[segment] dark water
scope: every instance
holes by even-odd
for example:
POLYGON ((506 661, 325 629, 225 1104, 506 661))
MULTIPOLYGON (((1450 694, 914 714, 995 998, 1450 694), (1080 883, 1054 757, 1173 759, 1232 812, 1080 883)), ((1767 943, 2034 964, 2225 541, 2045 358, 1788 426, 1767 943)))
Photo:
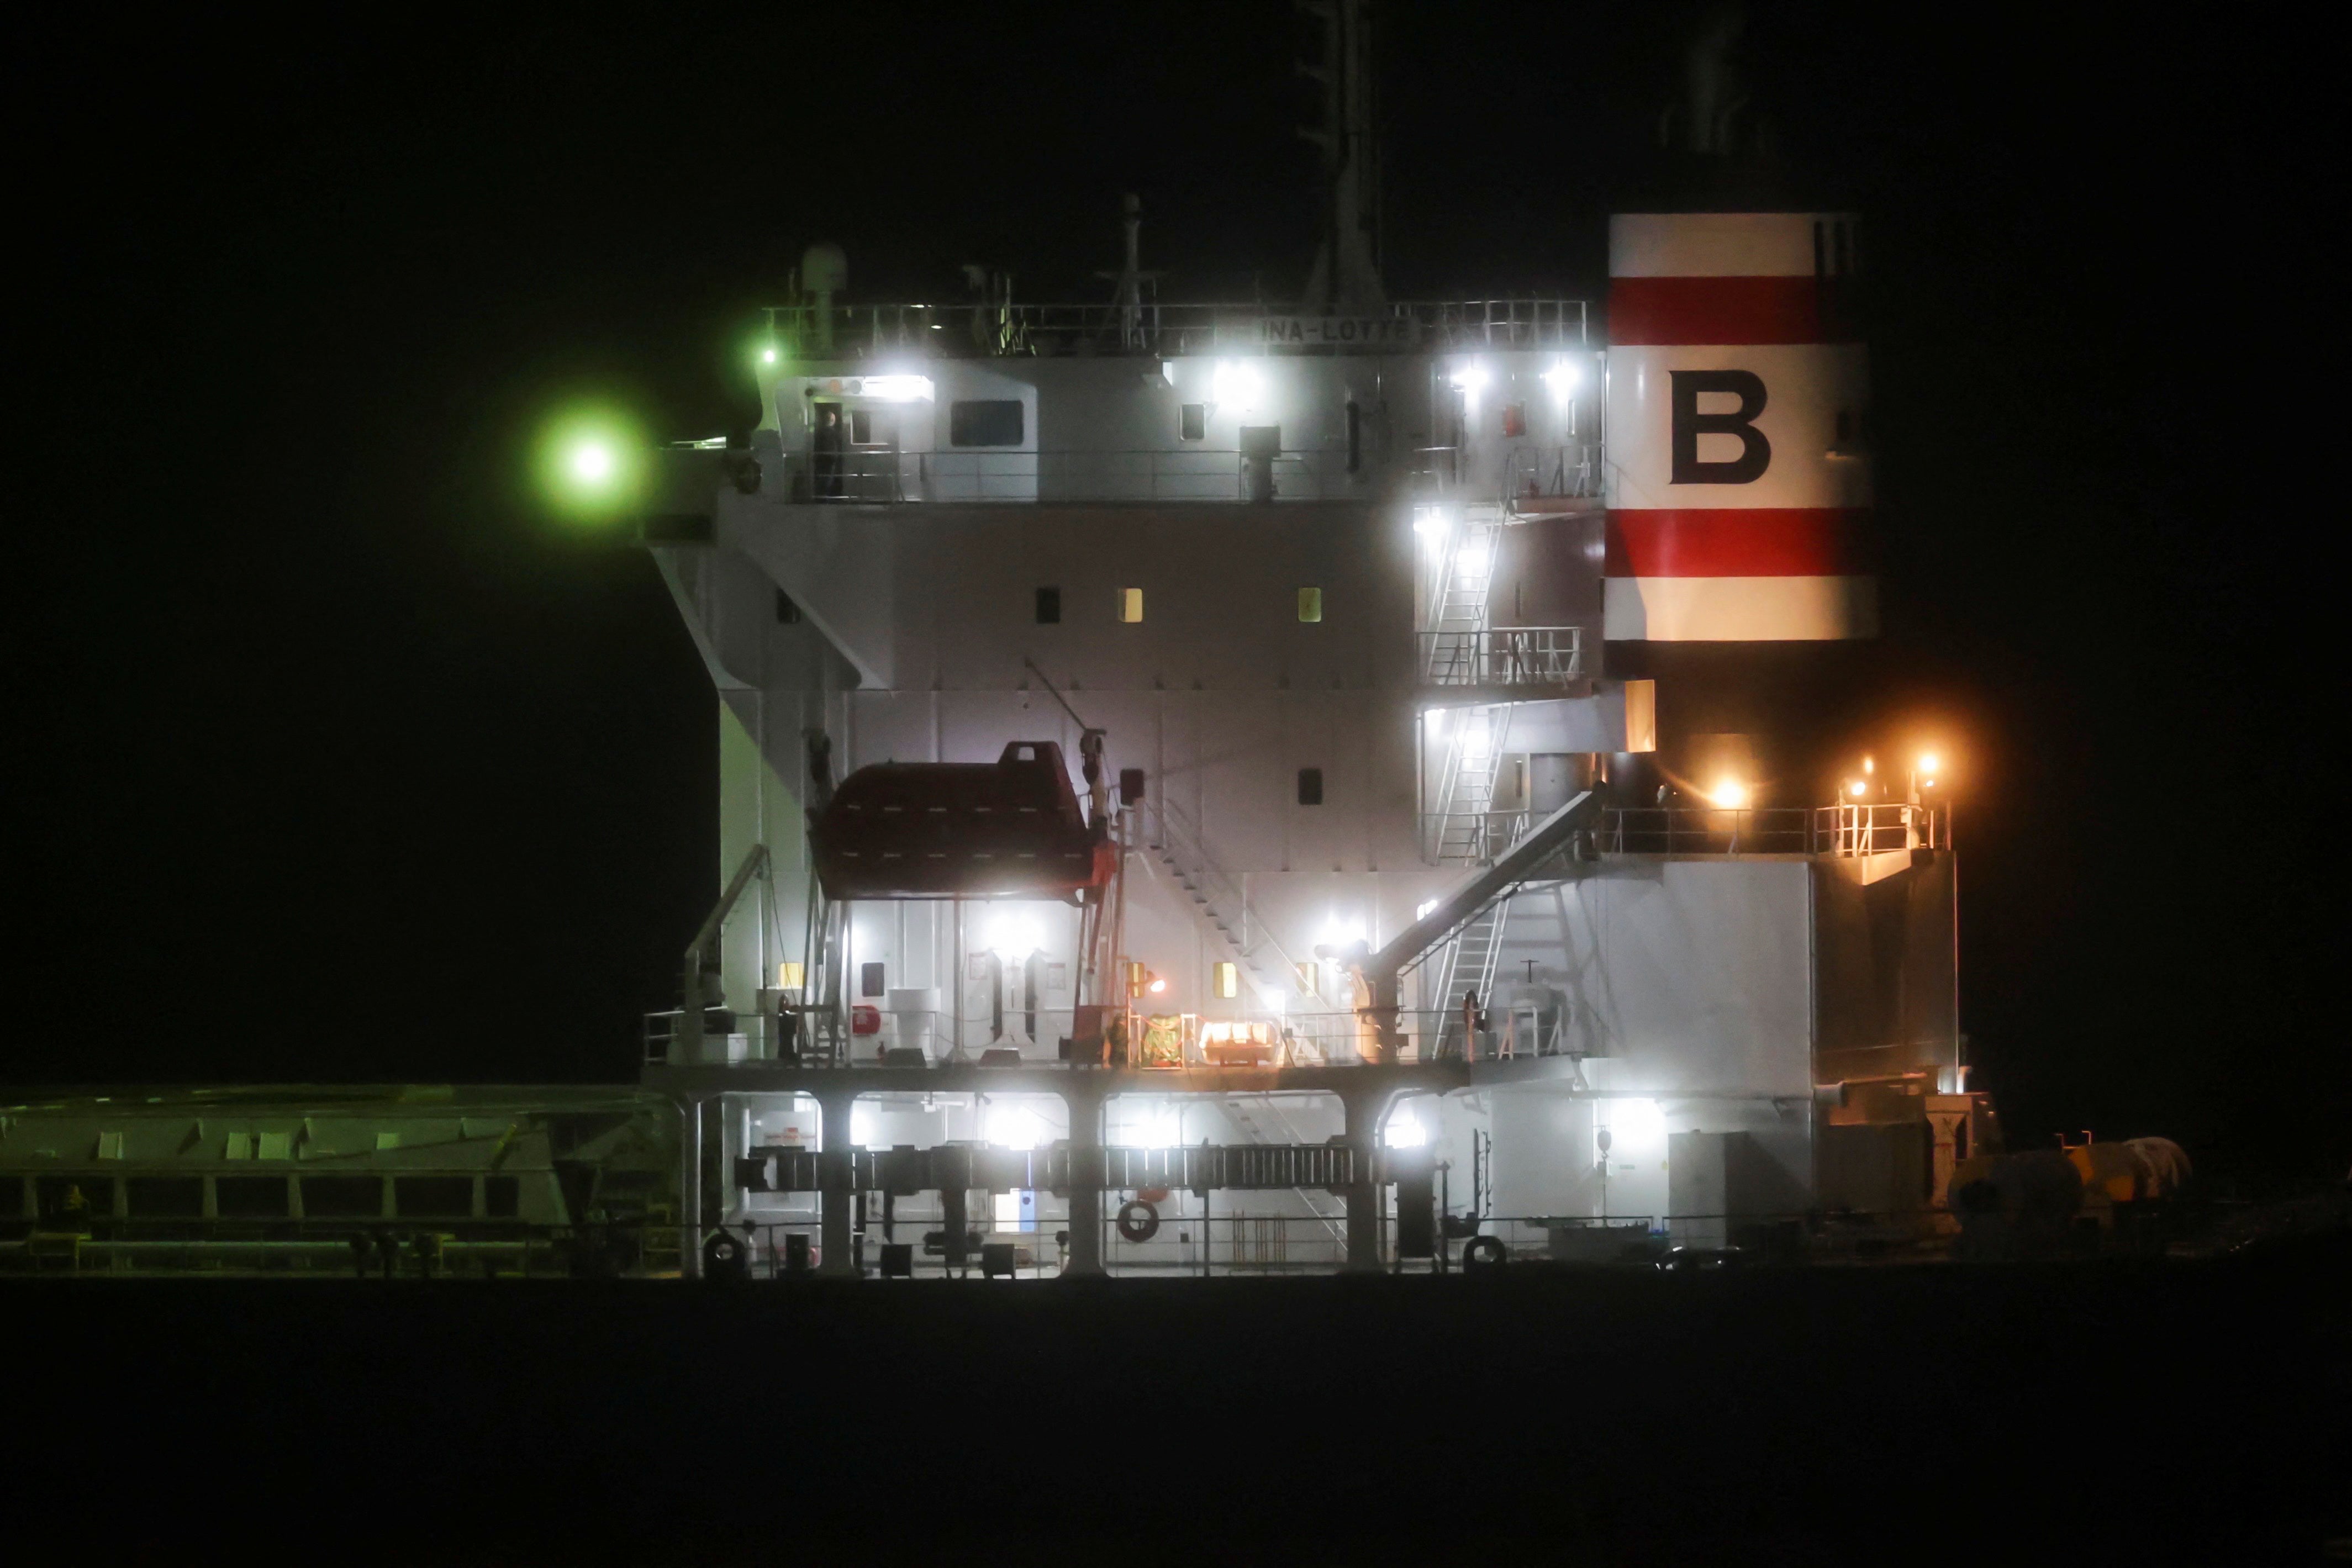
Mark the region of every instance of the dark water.
POLYGON ((13 1281, 0 1296, 16 1353, 7 1468, 27 1530, 58 1529, 108 1561, 200 1560, 273 1542, 311 1563, 866 1560, 1460 1561, 1472 1551, 1538 1551, 1599 1562, 1939 1562, 1963 1551, 2021 1563, 2127 1548, 2152 1561, 2304 1561, 2352 1527, 2341 1481, 2352 1360, 2342 1239, 2208 1264, 1888 1269, 1673 1276, 1636 1272, 1261 1281, 691 1287, 674 1284, 13 1281))

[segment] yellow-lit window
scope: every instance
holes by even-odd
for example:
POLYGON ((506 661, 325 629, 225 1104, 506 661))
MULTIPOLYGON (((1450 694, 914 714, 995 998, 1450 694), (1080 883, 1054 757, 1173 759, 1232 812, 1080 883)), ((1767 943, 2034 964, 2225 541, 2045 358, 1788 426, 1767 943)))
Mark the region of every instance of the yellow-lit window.
POLYGON ((1124 623, 1139 623, 1144 620, 1143 602, 1143 591, 1139 588, 1123 588, 1118 591, 1118 618, 1124 623))
POLYGON ((780 989, 797 989, 803 986, 803 964, 800 961, 783 961, 778 963, 776 987, 780 989))
POLYGON ((1305 993, 1314 993, 1318 988, 1317 966, 1314 960, 1297 962, 1295 967, 1297 972, 1299 989, 1305 993))
POLYGON ((1322 598, 1319 587, 1305 587, 1297 590, 1297 618, 1302 622, 1311 623, 1319 622, 1322 618, 1322 598))
POLYGON ((1218 998, 1229 999, 1237 998, 1239 989, 1238 965, 1230 961, 1220 961, 1213 966, 1214 993, 1218 998))

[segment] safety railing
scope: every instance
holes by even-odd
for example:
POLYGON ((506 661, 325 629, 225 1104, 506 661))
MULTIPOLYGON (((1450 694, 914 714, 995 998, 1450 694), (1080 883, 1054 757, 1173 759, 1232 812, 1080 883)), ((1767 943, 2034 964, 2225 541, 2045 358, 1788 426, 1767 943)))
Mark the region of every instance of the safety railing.
POLYGON ((1895 802, 1810 808, 1690 807, 1615 808, 1604 811, 1594 834, 1596 847, 1605 852, 1662 854, 1784 853, 1849 856, 1947 847, 1945 814, 1933 808, 1895 802))
POLYGON ((1420 667, 1428 685, 1439 686, 1555 686, 1567 685, 1584 675, 1580 626, 1492 628, 1474 631, 1435 631, 1420 632, 1420 667))
POLYGON ((1601 446, 1596 442, 1580 442, 1551 446, 1515 444, 1503 453, 1501 497, 1507 502, 1532 502, 1543 497, 1597 497, 1601 492, 1601 446))
POLYGON ((1586 301, 1550 295, 1460 300, 1392 301, 1367 310, 1330 314, 1256 303, 1168 301, 1051 303, 992 302, 834 304, 822 309, 813 303, 772 307, 766 312, 769 329, 780 350, 794 358, 855 359, 883 352, 934 358, 1025 357, 1078 350, 1175 355, 1247 352, 1399 352, 1486 349, 1584 348, 1590 346, 1590 313, 1586 301))
POLYGON ((1433 863, 1490 864, 1510 848, 1532 825, 1532 812, 1523 809, 1501 811, 1423 813, 1420 819, 1423 858, 1433 863))
POLYGON ((678 1265, 679 1231, 675 1224, 643 1221, 576 1227, 504 1223, 329 1219, 253 1221, 206 1219, 174 1223, 101 1219, 82 1228, 35 1228, 21 1238, 0 1240, 0 1272, 126 1275, 193 1273, 283 1277, 337 1275, 383 1279, 611 1277, 675 1273, 678 1265))
POLYGON ((797 501, 868 504, 931 503, 1160 502, 1318 501, 1367 495, 1374 474, 1369 466, 1350 467, 1345 449, 1286 449, 1265 456, 1232 449, 1016 451, 907 451, 854 448, 791 456, 788 492, 797 501))
POLYGON ((1881 802, 1834 805, 1814 809, 1812 824, 1813 853, 1859 856, 1922 848, 1948 848, 1948 814, 1931 806, 1881 802))

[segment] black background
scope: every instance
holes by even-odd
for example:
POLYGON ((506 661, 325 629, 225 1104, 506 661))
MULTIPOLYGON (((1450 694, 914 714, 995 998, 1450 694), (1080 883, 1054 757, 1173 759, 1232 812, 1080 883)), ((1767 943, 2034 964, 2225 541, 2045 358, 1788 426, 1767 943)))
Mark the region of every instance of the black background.
MULTIPOLYGON (((16 1083, 232 1080, 621 1081, 635 1075, 634 1015, 670 1002, 675 955, 716 886, 714 699, 646 559, 545 520, 523 475, 531 432, 572 396, 619 397, 665 437, 714 434, 749 402, 741 349, 806 243, 843 244, 855 298, 959 298, 959 263, 1010 267, 1023 298, 1095 298, 1116 255, 1118 193, 1144 195, 1146 254, 1171 298, 1296 293, 1312 249, 1313 171, 1287 9, 1242 5, 771 9, 734 21, 125 21, 25 40, 16 63, 18 476, 13 499, 11 866, 18 981, 0 1075, 16 1083)), ((2343 441, 2317 422, 2340 316, 2316 303, 2318 231, 2336 202, 2316 39, 2240 11, 1944 11, 1812 4, 1763 9, 1752 30, 1749 77, 1791 160, 1850 187, 1872 236, 1887 724, 1937 727, 1961 758, 1966 1030, 2016 1139, 2168 1133, 2242 1182, 2342 1170, 2347 1162, 2333 904, 2334 574, 2323 549, 2341 506, 2298 493, 2343 441)), ((1397 5, 1383 52, 1389 287, 1406 298, 1547 287, 1599 296, 1604 220, 1672 93, 1682 14, 1661 6, 1397 5)))

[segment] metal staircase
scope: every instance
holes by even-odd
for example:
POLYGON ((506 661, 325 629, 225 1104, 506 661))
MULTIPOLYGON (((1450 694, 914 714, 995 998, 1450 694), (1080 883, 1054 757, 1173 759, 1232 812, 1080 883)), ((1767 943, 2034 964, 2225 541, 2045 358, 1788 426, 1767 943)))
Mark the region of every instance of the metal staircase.
MULTIPOLYGON (((1276 1126, 1279 1135, 1268 1138, 1246 1103, 1239 1098, 1229 1098, 1219 1103, 1225 1114, 1250 1143, 1299 1145, 1314 1141, 1300 1136, 1278 1101, 1270 1095, 1257 1098, 1256 1104, 1276 1126)), ((1344 1207, 1337 1207, 1336 1200, 1306 1188, 1293 1188, 1309 1218, 1318 1221, 1344 1257, 1346 1243, 1344 1207)))
POLYGON ((1151 813, 1148 850, 1185 897, 1196 921, 1221 958, 1236 964, 1239 975, 1265 1010, 1280 1017, 1297 983, 1297 964, 1254 916, 1247 900, 1239 886, 1208 860, 1198 828, 1180 808, 1162 798, 1151 813), (1270 974, 1256 954, 1260 948, 1271 949, 1273 960, 1280 964, 1279 973, 1270 974))
POLYGON ((1496 825, 1491 820, 1493 801, 1512 710, 1508 704, 1498 706, 1459 711, 1454 720, 1452 737, 1439 790, 1434 858, 1439 864, 1489 864, 1508 842, 1496 843, 1496 825))
POLYGON ((1453 537, 1442 566, 1434 579, 1425 622, 1423 680, 1432 685, 1467 684, 1475 677, 1480 642, 1487 628, 1496 545, 1503 515, 1500 505, 1465 505, 1462 523, 1453 537))

